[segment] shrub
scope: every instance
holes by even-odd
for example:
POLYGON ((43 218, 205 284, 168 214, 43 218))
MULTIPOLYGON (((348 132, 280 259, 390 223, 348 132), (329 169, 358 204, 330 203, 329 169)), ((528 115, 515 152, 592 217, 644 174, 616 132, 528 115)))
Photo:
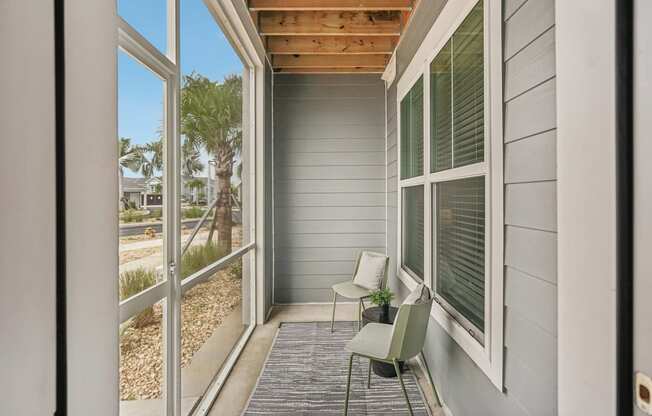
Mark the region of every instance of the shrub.
POLYGON ((208 265, 213 263, 227 254, 225 250, 220 248, 215 244, 211 242, 205 243, 207 244, 191 246, 185 253, 182 258, 181 265, 181 275, 183 279, 189 276, 208 265))
POLYGON ((145 215, 141 212, 133 209, 128 209, 123 212, 120 216, 120 218, 124 223, 139 222, 143 220, 144 216, 145 215))
POLYGON ((162 209, 158 208, 156 209, 150 209, 149 211, 148 218, 157 219, 161 219, 162 215, 162 209))
POLYGON ((241 258, 240 258, 233 263, 230 269, 231 276, 237 279, 242 279, 243 262, 242 264, 243 259, 241 258))
MULTIPOLYGON (((120 300, 126 299, 152 286, 156 283, 156 271, 149 269, 141 268, 120 273, 119 282, 119 288, 120 300)), ((154 314, 153 307, 150 306, 134 317, 133 322, 134 327, 141 328, 154 322, 154 314)))
POLYGON ((196 206, 183 210, 183 217, 192 219, 197 218, 201 218, 204 213, 204 210, 196 206))

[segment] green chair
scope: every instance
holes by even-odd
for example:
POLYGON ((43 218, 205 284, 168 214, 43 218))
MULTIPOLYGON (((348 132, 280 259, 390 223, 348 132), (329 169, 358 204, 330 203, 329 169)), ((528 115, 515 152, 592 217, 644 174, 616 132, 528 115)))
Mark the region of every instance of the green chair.
POLYGON ((352 280, 340 283, 332 286, 333 294, 333 304, 332 313, 331 332, 333 332, 337 298, 338 294, 343 297, 358 300, 358 331, 361 328, 362 312, 365 308, 364 299, 370 296, 375 289, 371 288, 375 285, 380 289, 385 287, 387 281, 389 258, 384 254, 367 251, 361 251, 357 257, 354 269, 352 280), (372 272, 367 276, 359 276, 359 272, 372 272), (369 284, 367 286, 363 285, 365 281, 369 284), (366 260, 367 264, 360 264, 366 260), (376 263, 375 265, 369 263, 376 263))
MULTIPOLYGON (((370 388, 371 378, 371 365, 373 360, 394 365, 410 415, 413 413, 401 374, 399 366, 399 361, 406 361, 420 354, 427 371, 430 383, 434 386, 433 380, 422 350, 424 344, 432 303, 432 297, 428 292, 429 300, 418 303, 401 305, 393 325, 370 323, 364 326, 361 330, 345 347, 350 353, 344 415, 348 415, 348 404, 349 400, 353 357, 357 355, 368 358, 369 362, 367 388, 370 388)), ((438 405, 439 398, 435 390, 435 397, 438 405)))

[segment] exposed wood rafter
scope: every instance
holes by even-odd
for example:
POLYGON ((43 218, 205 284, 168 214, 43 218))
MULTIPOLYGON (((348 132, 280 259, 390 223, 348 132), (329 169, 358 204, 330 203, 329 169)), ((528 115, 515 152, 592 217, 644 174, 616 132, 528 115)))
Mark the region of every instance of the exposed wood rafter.
POLYGON ((272 36, 267 39, 267 49, 270 54, 347 54, 355 55, 370 54, 391 54, 399 38, 390 36, 385 37, 383 36, 272 36))
POLYGON ((336 36, 343 35, 372 36, 385 35, 401 36, 401 20, 399 12, 314 12, 310 11, 306 12, 288 11, 290 12, 259 12, 259 33, 264 36, 285 35, 303 36, 328 35, 336 36))
POLYGON ((393 52, 418 0, 248 0, 249 11, 270 56, 270 61, 275 72, 294 73, 382 73, 393 52))
POLYGON ((395 10, 408 11, 412 9, 412 0, 249 0, 249 9, 259 11, 317 11, 321 10, 340 11, 380 11, 384 10, 391 11, 395 10))

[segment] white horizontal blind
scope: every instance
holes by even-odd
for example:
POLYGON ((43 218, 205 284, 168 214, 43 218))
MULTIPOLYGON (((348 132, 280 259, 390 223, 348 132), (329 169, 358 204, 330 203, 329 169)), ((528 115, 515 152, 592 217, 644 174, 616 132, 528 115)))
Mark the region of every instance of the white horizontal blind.
POLYGON ((483 8, 481 0, 465 19, 430 64, 431 135, 431 173, 484 161, 484 63, 483 8))
POLYGON ((437 218, 436 222, 437 250, 436 254, 438 275, 436 291, 445 301, 481 331, 484 327, 485 260, 485 178, 481 176, 450 181, 436 184, 437 218))
POLYGON ((401 101, 401 115, 400 119, 401 135, 401 179, 406 179, 423 175, 423 104, 423 76, 419 79, 401 101))
MULTIPOLYGON (((484 21, 483 4, 481 0, 473 8, 430 64, 430 86, 431 122, 430 126, 431 154, 431 172, 441 172, 467 165, 483 163, 485 135, 484 128, 484 42, 483 27, 484 21)), ((432 186, 432 218, 434 229, 433 260, 436 272, 436 292, 451 314, 482 339, 485 321, 485 179, 485 175, 473 177, 447 177, 446 182, 435 182, 432 186)))
POLYGON ((403 260, 403 264, 413 275, 413 277, 423 280, 424 268, 424 187, 420 184, 419 186, 407 187, 403 188, 402 218, 403 239, 402 243, 403 251, 402 256, 403 260))

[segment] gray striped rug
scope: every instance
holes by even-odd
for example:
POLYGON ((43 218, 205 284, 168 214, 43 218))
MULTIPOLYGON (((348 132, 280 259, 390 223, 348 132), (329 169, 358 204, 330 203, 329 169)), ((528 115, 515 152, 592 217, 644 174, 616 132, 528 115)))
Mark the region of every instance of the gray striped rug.
MULTIPOLYGON (((311 322, 307 323, 283 323, 280 327, 264 368, 243 415, 343 415, 349 354, 344 350, 344 346, 357 332, 357 322, 337 322, 334 333, 330 333, 330 322, 311 322)), ((368 360, 361 357, 355 357, 353 363, 351 393, 348 414, 353 416, 390 415, 409 415, 397 378, 381 378, 372 373, 371 390, 366 388, 368 360)), ((404 379, 414 414, 420 416, 430 415, 413 372, 407 370, 404 374, 404 379)))

